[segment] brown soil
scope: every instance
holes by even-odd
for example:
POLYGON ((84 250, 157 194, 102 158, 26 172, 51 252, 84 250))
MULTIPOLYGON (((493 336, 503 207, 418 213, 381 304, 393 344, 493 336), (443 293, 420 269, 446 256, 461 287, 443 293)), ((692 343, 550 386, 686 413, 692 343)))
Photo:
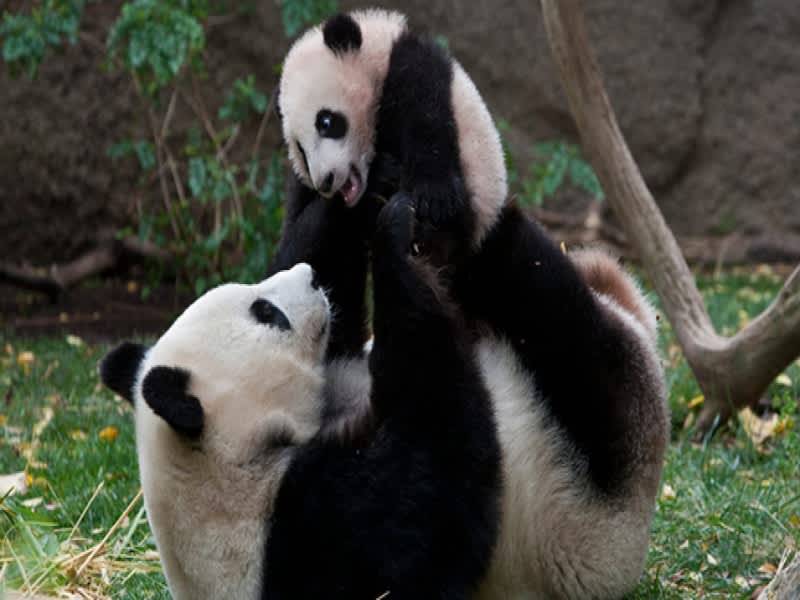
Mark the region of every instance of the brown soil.
POLYGON ((172 286, 164 285, 154 290, 144 299, 141 284, 137 279, 117 278, 98 279, 72 289, 57 302, 50 302, 45 295, 0 285, 0 333, 4 330, 18 336, 33 337, 70 334, 94 341, 112 341, 124 338, 157 335, 164 331, 190 300, 190 294, 179 294, 172 286))

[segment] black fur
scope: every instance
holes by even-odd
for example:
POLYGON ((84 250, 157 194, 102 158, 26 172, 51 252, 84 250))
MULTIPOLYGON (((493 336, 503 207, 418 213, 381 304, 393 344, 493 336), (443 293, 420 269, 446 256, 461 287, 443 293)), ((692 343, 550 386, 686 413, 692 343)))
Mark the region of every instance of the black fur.
POLYGON ((587 462, 589 475, 599 490, 610 495, 621 492, 635 457, 626 433, 636 429, 636 403, 652 398, 653 381, 647 380, 631 336, 625 325, 602 309, 572 263, 541 229, 515 206, 508 206, 482 245, 480 251, 465 264, 456 277, 454 297, 473 320, 487 324, 498 334, 508 339, 533 379, 554 424, 563 430, 587 462))
POLYGON ((133 404, 133 390, 140 365, 148 349, 143 345, 130 342, 124 342, 115 348, 104 357, 100 364, 100 379, 106 386, 129 402, 133 404))
POLYGON ((429 282, 431 278, 408 255, 414 233, 409 198, 397 198, 380 212, 374 245, 375 340, 370 362, 375 429, 344 439, 319 436, 300 449, 283 479, 273 515, 266 551, 266 570, 261 598, 373 600, 388 592, 388 599, 468 599, 488 565, 499 522, 500 456, 490 402, 464 330, 429 282))
POLYGON ((347 14, 338 14, 329 18, 324 24, 322 29, 324 42, 334 53, 339 54, 359 50, 362 44, 362 34, 359 26, 353 18, 347 14))
POLYGON ((290 173, 289 188, 281 238, 267 276, 292 267, 299 262, 308 262, 315 270, 315 281, 327 292, 334 311, 327 353, 329 359, 359 356, 368 337, 366 291, 368 255, 368 232, 379 208, 373 203, 361 203, 353 209, 348 209, 343 202, 324 199, 313 190, 303 185, 294 174, 290 173))
POLYGON ((187 393, 187 389, 190 376, 188 371, 174 367, 156 366, 149 371, 142 382, 142 394, 144 399, 154 412, 163 419, 178 432, 191 437, 197 437, 202 433, 203 425, 203 410, 197 398, 187 393))
MULTIPOLYGON (((419 247, 428 260, 438 267, 448 269, 468 251, 475 220, 462 173, 455 119, 452 106, 453 62, 446 50, 429 39, 405 31, 393 45, 376 120, 375 158, 372 163, 365 193, 360 204, 376 204, 376 198, 385 200, 400 190, 410 195, 420 221, 420 227, 417 232, 419 247)), ((288 205, 308 204, 307 196, 317 193, 298 182, 290 190, 288 205)), ((372 218, 356 220, 371 231, 377 209, 371 206, 372 218)), ((319 242, 306 239, 300 244, 306 246, 319 242)), ((357 239, 365 239, 369 234, 360 231, 357 239)), ((340 197, 332 201, 341 204, 340 197)), ((288 266, 282 259, 280 265, 288 266)))

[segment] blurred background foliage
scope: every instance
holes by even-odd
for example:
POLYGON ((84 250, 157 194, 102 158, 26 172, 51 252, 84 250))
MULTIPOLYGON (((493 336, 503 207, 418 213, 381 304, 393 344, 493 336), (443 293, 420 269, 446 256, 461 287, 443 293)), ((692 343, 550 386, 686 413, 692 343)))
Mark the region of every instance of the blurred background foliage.
MULTIPOLYGON (((172 266, 179 284, 197 294, 225 280, 253 281, 260 278, 280 232, 286 163, 283 148, 263 149, 263 133, 273 115, 273 105, 280 65, 273 66, 271 79, 257 79, 253 73, 241 73, 228 90, 220 90, 212 106, 199 88, 210 77, 205 43, 210 24, 237 12, 250 10, 247 3, 204 0, 132 0, 124 2, 104 41, 105 59, 100 68, 122 71, 130 78, 139 100, 138 122, 130 129, 148 132, 145 137, 109 140, 108 155, 115 161, 136 160, 140 186, 147 192, 156 192, 162 202, 145 206, 137 195, 130 223, 116 233, 120 236, 134 235, 169 251, 177 259, 172 266), (190 114, 191 123, 177 131, 174 127, 178 104, 190 114), (245 133, 257 132, 248 149, 244 147, 245 133)), ((88 0, 47 0, 16 12, 4 12, 0 25, 2 56, 11 76, 35 78, 43 61, 66 45, 79 42, 81 19, 88 0)), ((506 149, 511 186, 524 204, 539 205, 566 183, 594 198, 603 198, 600 186, 577 146, 559 140, 535 145, 535 162, 519 168, 506 149)), ((281 5, 283 31, 290 38, 336 11, 336 0, 285 0, 281 5)), ((164 264, 151 264, 142 289, 145 295, 167 275, 164 264)))

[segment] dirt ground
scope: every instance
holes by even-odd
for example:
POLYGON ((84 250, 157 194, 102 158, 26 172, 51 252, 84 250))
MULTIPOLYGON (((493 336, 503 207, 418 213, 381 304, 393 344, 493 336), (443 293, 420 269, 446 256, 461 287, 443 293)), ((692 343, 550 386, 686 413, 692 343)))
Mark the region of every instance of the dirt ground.
POLYGON ((90 341, 113 341, 123 338, 158 335, 163 332, 180 312, 191 300, 191 293, 179 294, 173 286, 165 284, 154 290, 145 298, 142 293, 141 283, 135 278, 114 277, 106 279, 95 279, 72 289, 54 304, 45 295, 13 287, 0 285, 0 332, 6 331, 16 336, 33 337, 56 335, 76 335, 90 341))

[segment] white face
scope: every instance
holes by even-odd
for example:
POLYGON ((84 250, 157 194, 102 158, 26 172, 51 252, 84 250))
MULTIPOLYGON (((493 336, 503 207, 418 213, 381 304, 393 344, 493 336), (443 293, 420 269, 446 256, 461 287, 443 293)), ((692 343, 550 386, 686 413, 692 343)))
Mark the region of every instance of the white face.
POLYGON ((318 426, 319 396, 318 392, 322 379, 322 362, 327 345, 330 317, 330 308, 324 292, 314 285, 312 269, 306 264, 301 264, 254 285, 227 284, 211 290, 194 302, 176 321, 151 350, 147 358, 148 368, 159 365, 180 367, 190 373, 188 392, 199 399, 204 415, 203 446, 219 460, 245 461, 272 431, 288 431, 298 443, 310 437, 318 426))
POLYGON ((294 171, 304 183, 326 197, 340 195, 348 206, 356 206, 363 194, 374 153, 374 127, 379 89, 364 62, 363 52, 357 51, 336 55, 325 46, 320 38, 301 39, 288 56, 284 66, 279 98, 284 137, 294 171))

